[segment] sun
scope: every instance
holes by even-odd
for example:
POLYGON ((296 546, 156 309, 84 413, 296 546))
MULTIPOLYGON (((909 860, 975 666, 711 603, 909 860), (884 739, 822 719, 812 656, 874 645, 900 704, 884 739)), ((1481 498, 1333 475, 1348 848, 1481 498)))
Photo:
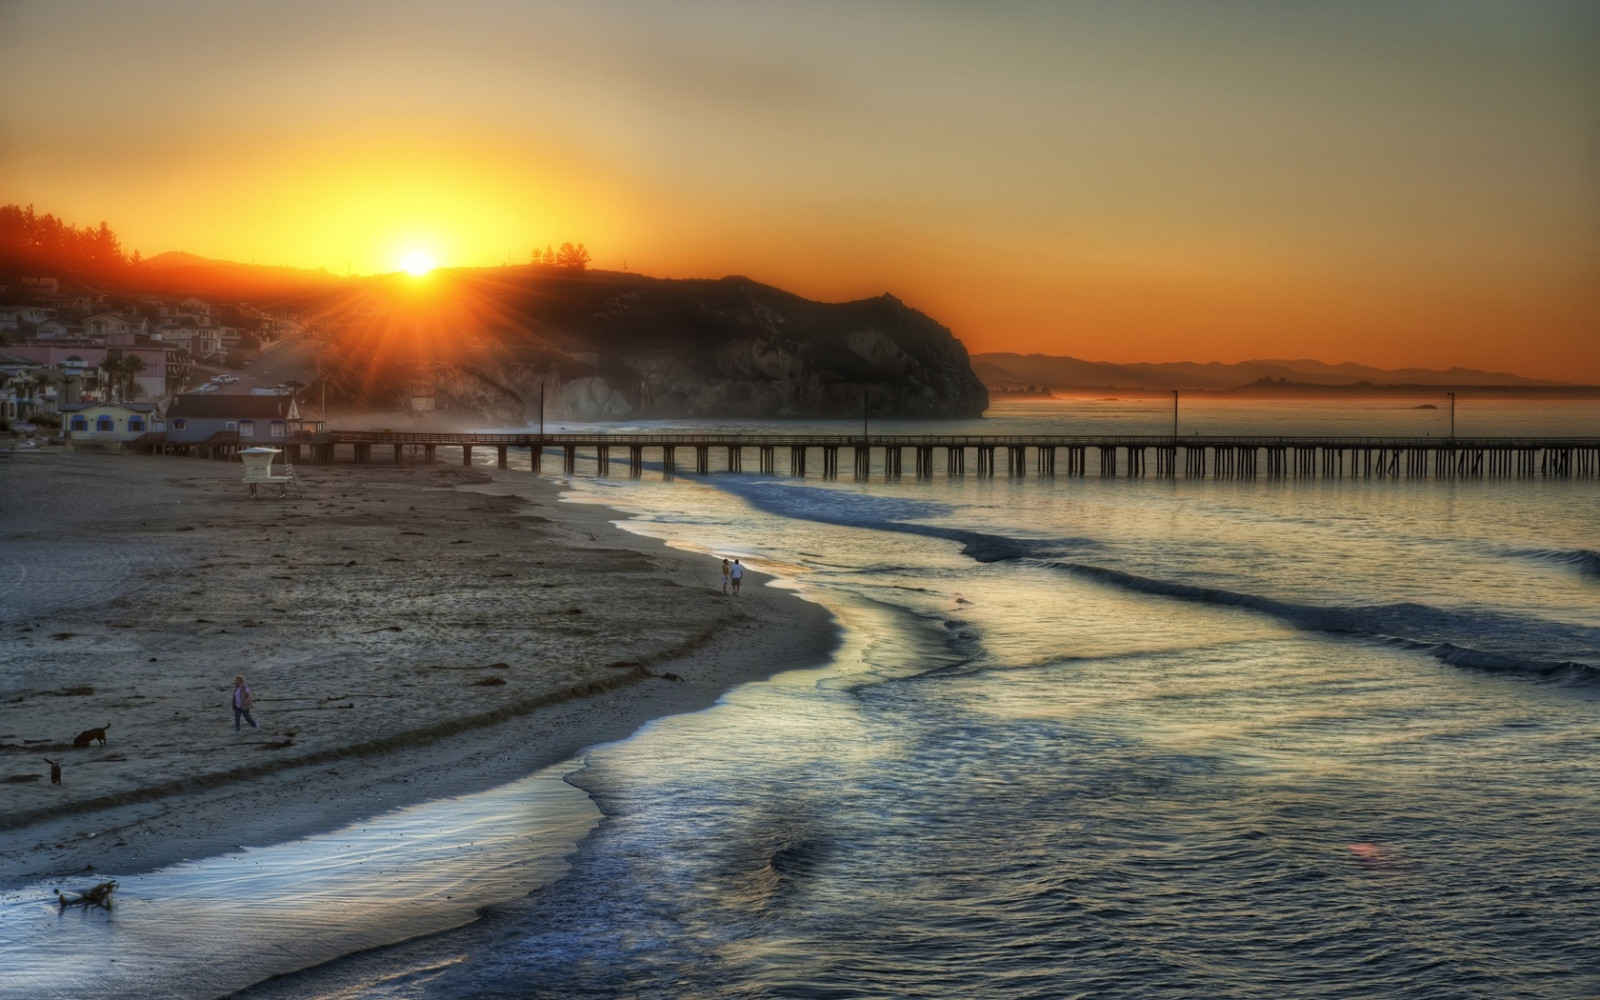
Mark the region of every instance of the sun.
POLYGON ((435 268, 435 260, 429 255, 420 251, 413 251, 405 256, 401 263, 402 268, 411 275, 421 277, 435 268))

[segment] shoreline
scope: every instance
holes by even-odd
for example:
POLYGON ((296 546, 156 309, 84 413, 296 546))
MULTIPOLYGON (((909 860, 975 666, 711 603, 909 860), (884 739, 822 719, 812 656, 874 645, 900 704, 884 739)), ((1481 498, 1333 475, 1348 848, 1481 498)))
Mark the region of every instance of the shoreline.
POLYGON ((0 589, 0 608, 25 614, 3 625, 18 641, 0 659, 0 778, 0 814, 14 820, 0 827, 0 889, 71 875, 131 875, 237 849, 298 839, 403 806, 495 787, 572 758, 585 748, 626 738, 649 721, 709 707, 736 685, 826 661, 841 639, 831 613, 753 572, 741 598, 723 598, 715 562, 613 525, 622 514, 597 504, 560 502, 561 487, 528 474, 432 466, 312 466, 299 469, 306 486, 302 500, 249 501, 233 464, 183 458, 86 454, 43 456, 5 469, 4 538, 23 565, 46 539, 85 530, 92 517, 50 515, 48 493, 133 485, 149 491, 113 522, 134 537, 112 560, 122 574, 93 574, 94 606, 55 600, 85 585, 83 576, 29 577, 33 592, 0 589), (236 634, 224 625, 250 628, 249 646, 270 649, 262 664, 241 668, 256 689, 259 733, 231 734, 226 699, 236 634), (339 613, 399 605, 364 621, 307 624, 294 601, 333 600, 353 589, 374 598, 339 613), (299 593, 259 601, 261 553, 237 554, 260 535, 299 593), (210 569, 202 594, 206 628, 183 628, 170 611, 193 577, 210 569), (107 746, 70 748, 81 721, 110 715, 107 746), (64 762, 63 785, 11 778, 43 767, 43 752, 64 762), (349 535, 371 534, 347 561, 319 559, 349 535), (152 551, 138 539, 179 533, 179 551, 152 551), (447 609, 443 627, 411 603, 427 599, 447 609), (385 551, 394 564, 348 576, 385 551), (372 509, 398 499, 411 509, 398 517, 372 509), (283 614, 263 621, 262 606, 283 614))

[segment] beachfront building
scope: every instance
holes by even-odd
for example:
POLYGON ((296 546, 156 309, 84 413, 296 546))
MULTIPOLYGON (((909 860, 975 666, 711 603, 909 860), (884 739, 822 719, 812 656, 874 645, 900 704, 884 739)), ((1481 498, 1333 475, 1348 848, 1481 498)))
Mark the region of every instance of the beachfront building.
POLYGON ((63 404, 59 407, 66 436, 76 444, 87 443, 116 444, 133 441, 156 429, 157 412, 153 403, 93 402, 63 404))
POLYGON ((34 413, 42 411, 45 404, 44 389, 47 381, 37 377, 34 368, 23 361, 0 354, 0 419, 7 422, 25 420, 34 413))
POLYGON ((85 387, 93 385, 93 379, 80 368, 72 368, 64 365, 43 366, 9 353, 13 348, 0 349, 0 417, 8 421, 30 421, 38 417, 57 415, 62 404, 82 402, 85 387))
POLYGON ((302 422, 293 396, 185 393, 174 396, 167 412, 165 440, 168 445, 205 445, 223 438, 230 440, 236 434, 238 443, 245 446, 258 444, 270 446, 285 439, 291 429, 299 430, 302 422))

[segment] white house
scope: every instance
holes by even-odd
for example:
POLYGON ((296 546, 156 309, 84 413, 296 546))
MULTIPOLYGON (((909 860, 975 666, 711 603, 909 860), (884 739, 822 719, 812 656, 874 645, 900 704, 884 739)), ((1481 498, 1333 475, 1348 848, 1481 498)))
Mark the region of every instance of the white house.
POLYGON ((218 330, 210 327, 192 327, 161 330, 153 335, 153 339, 176 349, 186 350, 192 358, 201 359, 221 353, 222 346, 218 330))
POLYGON ((85 336, 103 340, 110 346, 129 345, 135 343, 137 338, 148 333, 148 321, 141 317, 132 318, 104 312, 90 316, 84 323, 85 336))

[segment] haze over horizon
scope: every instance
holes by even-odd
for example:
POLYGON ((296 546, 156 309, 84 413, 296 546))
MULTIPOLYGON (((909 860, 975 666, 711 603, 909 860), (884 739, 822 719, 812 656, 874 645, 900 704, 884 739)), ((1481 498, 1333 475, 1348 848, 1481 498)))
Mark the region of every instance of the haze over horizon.
POLYGON ((360 273, 396 271, 407 254, 425 253, 443 266, 494 266, 568 240, 586 243, 597 267, 682 278, 740 274, 814 298, 839 301, 890 292, 949 326, 972 352, 1033 352, 1123 363, 1304 357, 1390 368, 1472 368, 1566 381, 1600 383, 1600 7, 1577 3, 1263 5, 1231 2, 1115 4, 746 4, 701 0, 665 9, 624 4, 291 2, 218 7, 193 0, 59 4, 22 0, 0 8, 0 80, 15 99, 0 111, 0 200, 32 205, 80 225, 106 220, 130 249, 360 273))

